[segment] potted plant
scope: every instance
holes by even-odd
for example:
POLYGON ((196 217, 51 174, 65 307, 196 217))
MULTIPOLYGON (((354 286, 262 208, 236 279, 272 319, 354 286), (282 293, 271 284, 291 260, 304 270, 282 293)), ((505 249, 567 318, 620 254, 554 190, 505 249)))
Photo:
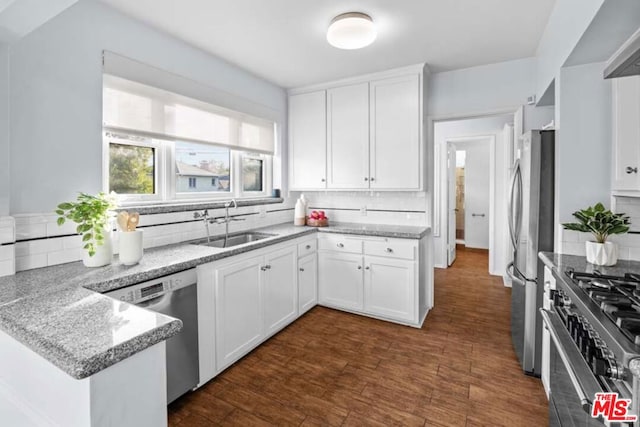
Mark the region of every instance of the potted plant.
POLYGON ((575 223, 566 223, 562 224, 564 229, 592 233, 596 241, 586 241, 586 256, 589 263, 602 266, 611 266, 616 264, 618 255, 618 249, 616 243, 606 241, 610 235, 628 233, 630 224, 629 217, 624 213, 617 214, 605 209, 603 203, 597 203, 595 206, 574 212, 573 215, 579 222, 575 223))
POLYGON ((77 223, 76 231, 82 235, 82 239, 84 251, 83 262, 86 267, 98 267, 110 264, 112 260, 113 250, 112 251, 110 222, 113 216, 113 210, 116 206, 114 197, 101 192, 94 196, 83 192, 79 194, 76 202, 65 202, 58 205, 56 212, 59 216, 57 220, 58 225, 63 225, 67 219, 77 223))

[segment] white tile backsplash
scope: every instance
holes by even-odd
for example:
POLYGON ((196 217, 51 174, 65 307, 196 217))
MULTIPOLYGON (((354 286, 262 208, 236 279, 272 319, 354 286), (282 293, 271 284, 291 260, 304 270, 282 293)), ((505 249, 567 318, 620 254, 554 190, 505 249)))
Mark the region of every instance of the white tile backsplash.
MULTIPOLYGON (((42 214, 27 215, 22 214, 15 217, 15 226, 17 241, 16 245, 10 245, 13 257, 11 263, 13 267, 10 273, 80 260, 83 252, 81 236, 75 234, 76 224, 70 222, 58 228, 56 215, 42 214)), ((204 238, 206 234, 204 223, 200 221, 194 221, 193 211, 147 215, 141 215, 140 226, 144 234, 144 248, 150 248, 204 238)), ((233 232, 281 223, 293 220, 293 211, 289 203, 266 206, 265 216, 245 214, 260 213, 260 206, 243 207, 231 210, 231 216, 241 215, 244 220, 230 223, 229 230, 233 232)), ((209 224, 210 235, 218 235, 224 233, 224 224, 209 224)), ((14 242, 14 221, 12 217, 7 236, 7 240, 14 242)), ((114 253, 118 253, 119 231, 112 234, 114 253)), ((209 210, 210 217, 224 217, 224 209, 209 210)), ((4 222, 0 221, 0 236, 2 236, 4 222)), ((5 271, 0 268, 0 275, 5 271)), ((0 264, 5 261, 0 258, 0 264)))
MULTIPOLYGON (((10 242, 18 241, 12 247, 15 272, 80 260, 83 254, 81 237, 76 234, 76 224, 69 222, 60 227, 56 223, 57 215, 48 214, 21 214, 9 219, 0 218, 0 244, 3 238, 10 242)), ((318 207, 327 211, 330 221, 403 225, 427 225, 426 204, 426 193, 342 192, 305 193, 311 207, 318 207), (366 215, 362 215, 359 210, 366 206, 366 215)), ((194 221, 194 211, 141 215, 140 226, 144 234, 144 248, 150 248, 204 238, 206 233, 203 221, 194 221)), ((292 197, 279 204, 235 208, 230 211, 232 216, 241 215, 242 221, 231 222, 229 226, 230 233, 293 221, 293 206, 300 193, 292 193, 292 197)), ((209 229, 212 236, 224 233, 224 224, 210 224, 209 229)), ((209 210, 210 218, 224 217, 224 209, 209 210)), ((118 253, 119 231, 113 233, 114 253, 118 253)))
POLYGON ((13 217, 3 216, 0 219, 0 245, 2 244, 13 243, 15 240, 15 221, 13 217))

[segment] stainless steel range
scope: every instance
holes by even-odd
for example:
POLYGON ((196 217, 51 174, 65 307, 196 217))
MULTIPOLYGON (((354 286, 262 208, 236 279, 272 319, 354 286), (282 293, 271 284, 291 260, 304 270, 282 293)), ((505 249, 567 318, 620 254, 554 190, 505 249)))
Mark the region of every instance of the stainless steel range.
POLYGON ((582 273, 567 268, 565 280, 558 280, 552 296, 551 310, 540 309, 543 319, 552 339, 550 377, 550 426, 640 426, 638 422, 625 421, 625 417, 616 416, 613 410, 609 412, 604 402, 596 398, 596 393, 616 393, 618 399, 629 399, 627 416, 639 415, 640 394, 640 276, 632 274, 621 276, 609 276, 596 273, 582 273), (601 416, 592 418, 594 403, 601 416))

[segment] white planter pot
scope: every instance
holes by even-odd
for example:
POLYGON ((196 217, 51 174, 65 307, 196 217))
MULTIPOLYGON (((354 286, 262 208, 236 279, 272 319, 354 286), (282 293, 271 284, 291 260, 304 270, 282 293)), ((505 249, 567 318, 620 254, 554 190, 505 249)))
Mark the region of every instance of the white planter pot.
POLYGON ((112 239, 110 230, 105 230, 103 244, 101 245, 95 245, 96 252, 93 256, 89 256, 88 251, 84 250, 83 255, 83 264, 87 267, 100 267, 111 264, 113 256, 112 239))
POLYGON ((603 244, 590 241, 586 241, 586 257, 588 262, 600 266, 612 266, 617 263, 618 255, 618 248, 616 243, 611 242, 607 242, 603 244))

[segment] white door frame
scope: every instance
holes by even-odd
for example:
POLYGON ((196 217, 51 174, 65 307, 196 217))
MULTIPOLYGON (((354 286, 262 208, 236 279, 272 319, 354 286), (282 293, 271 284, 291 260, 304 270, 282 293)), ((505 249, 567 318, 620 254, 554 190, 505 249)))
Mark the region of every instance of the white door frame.
MULTIPOLYGON (((514 129, 515 135, 520 135, 524 133, 523 123, 524 109, 522 105, 507 107, 500 109, 443 115, 439 116, 427 116, 427 146, 429 147, 428 154, 434 157, 428 158, 429 164, 433 169, 434 173, 431 177, 434 186, 430 185, 431 195, 427 200, 428 206, 428 223, 431 227, 433 232, 433 237, 441 238, 446 235, 447 229, 442 227, 443 220, 442 215, 442 196, 441 192, 442 166, 440 148, 435 142, 435 123, 439 122, 463 120, 467 119, 486 118, 509 114, 514 114, 514 129)), ((447 254, 443 253, 441 259, 447 260, 447 254)), ((446 268, 446 265, 437 265, 435 267, 446 268)), ((443 249, 446 253, 446 244, 443 249)))
MULTIPOLYGON (((489 191, 490 202, 489 213, 489 271, 494 271, 494 267, 496 262, 495 257, 491 255, 495 253, 495 239, 494 232, 496 224, 494 211, 495 195, 496 161, 495 163, 496 139, 495 134, 485 134, 481 135, 475 135, 446 138, 445 143, 447 150, 450 145, 454 145, 458 143, 478 141, 489 141, 490 170, 489 191)), ((447 231, 446 235, 448 240, 451 234, 448 229, 449 223, 447 220, 447 231)), ((446 180, 447 195, 449 194, 449 180, 446 180)), ((451 207, 447 206, 447 213, 451 207)), ((448 246, 452 242, 447 242, 448 246)), ((447 196, 447 205, 449 198, 447 196)), ((466 219, 465 221, 465 230, 466 228, 466 219)), ((455 246, 455 239, 453 243, 455 246)))

